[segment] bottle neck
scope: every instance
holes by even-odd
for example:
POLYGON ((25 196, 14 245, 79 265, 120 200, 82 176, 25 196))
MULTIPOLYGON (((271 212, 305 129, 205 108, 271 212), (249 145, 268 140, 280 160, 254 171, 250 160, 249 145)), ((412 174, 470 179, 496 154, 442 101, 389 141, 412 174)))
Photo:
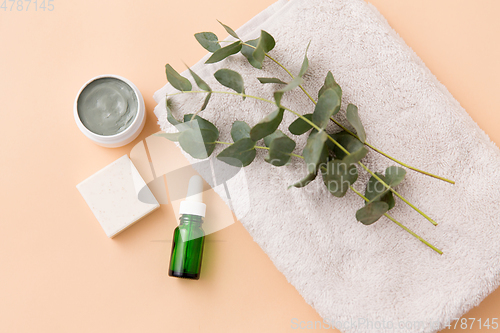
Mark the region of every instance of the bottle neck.
POLYGON ((182 214, 179 219, 181 225, 185 225, 190 224, 199 226, 203 223, 203 219, 201 216, 188 214, 182 214))

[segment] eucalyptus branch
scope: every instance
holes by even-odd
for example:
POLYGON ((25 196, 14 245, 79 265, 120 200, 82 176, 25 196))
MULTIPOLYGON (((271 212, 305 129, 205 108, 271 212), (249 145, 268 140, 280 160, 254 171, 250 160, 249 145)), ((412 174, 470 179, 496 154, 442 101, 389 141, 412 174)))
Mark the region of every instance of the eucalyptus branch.
POLYGON ((269 53, 275 46, 274 37, 262 30, 259 38, 243 42, 233 29, 221 23, 228 33, 237 40, 221 42, 214 33, 208 32, 199 33, 195 35, 199 43, 212 54, 206 61, 207 64, 215 63, 240 52, 254 68, 262 68, 264 59, 268 58, 279 66, 292 78, 288 83, 276 78, 256 78, 263 84, 280 84, 282 88, 274 92, 274 100, 246 94, 243 78, 240 74, 232 70, 223 68, 216 71, 213 76, 219 83, 233 91, 215 91, 200 77, 188 68, 199 90, 193 90, 192 83, 167 64, 166 69, 167 79, 178 92, 166 95, 167 120, 180 131, 176 133, 164 133, 160 135, 174 141, 178 141, 182 149, 195 158, 202 159, 209 157, 214 151, 216 144, 228 145, 217 155, 218 159, 237 167, 246 167, 254 161, 258 149, 268 151, 265 161, 276 167, 287 165, 292 157, 303 158, 307 167, 307 174, 303 179, 291 185, 297 188, 305 187, 320 174, 327 189, 334 197, 343 197, 350 188, 366 202, 356 213, 356 219, 367 226, 385 216, 438 253, 442 252, 386 213, 395 206, 395 195, 434 225, 438 224, 394 189, 404 180, 406 172, 402 167, 390 166, 385 170, 385 174, 373 172, 361 161, 368 153, 367 147, 401 165, 418 172, 452 183, 453 181, 423 171, 403 163, 383 152, 366 142, 366 134, 356 106, 350 103, 345 111, 346 119, 356 132, 351 131, 332 117, 340 111, 342 90, 329 71, 316 101, 303 86, 303 77, 309 67, 309 61, 307 56, 308 44, 299 73, 295 75, 269 53), (277 108, 252 127, 242 120, 235 121, 231 128, 231 136, 233 143, 218 140, 220 133, 216 126, 199 115, 207 106, 213 94, 224 94, 259 100, 273 105, 277 108), (184 114, 182 121, 175 118, 170 107, 171 98, 177 94, 206 94, 203 105, 193 114, 184 114), (296 88, 300 88, 315 105, 313 113, 302 114, 282 105, 281 100, 283 95, 296 88), (277 128, 282 122, 285 111, 294 114, 297 118, 289 125, 288 130, 298 136, 308 133, 307 141, 301 155, 294 153, 296 142, 277 128), (358 180, 358 170, 356 164, 370 174, 364 195, 351 186, 358 180), (326 128, 330 121, 334 122, 344 130, 334 134, 327 133, 326 128), (264 141, 265 146, 256 144, 260 139, 264 141), (229 43, 222 47, 220 42, 229 43))

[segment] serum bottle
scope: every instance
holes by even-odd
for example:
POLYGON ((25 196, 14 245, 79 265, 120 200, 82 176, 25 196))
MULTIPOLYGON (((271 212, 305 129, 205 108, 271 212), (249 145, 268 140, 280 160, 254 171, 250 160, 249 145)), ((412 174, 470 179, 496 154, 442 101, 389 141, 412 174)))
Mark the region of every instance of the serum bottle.
POLYGON ((181 202, 179 211, 180 215, 180 224, 174 230, 171 254, 169 268, 169 276, 199 280, 204 244, 205 234, 202 228, 203 217, 205 217, 206 205, 202 202, 203 184, 200 176, 196 175, 190 178, 186 200, 181 202))

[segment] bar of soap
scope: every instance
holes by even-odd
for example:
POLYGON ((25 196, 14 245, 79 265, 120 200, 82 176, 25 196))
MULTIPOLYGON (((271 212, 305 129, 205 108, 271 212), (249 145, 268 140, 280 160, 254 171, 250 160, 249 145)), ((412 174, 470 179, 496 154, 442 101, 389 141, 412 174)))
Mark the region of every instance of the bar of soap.
POLYGON ((105 167, 76 186, 104 230, 107 236, 111 238, 151 212, 160 207, 159 204, 151 192, 128 156, 124 156, 105 167))

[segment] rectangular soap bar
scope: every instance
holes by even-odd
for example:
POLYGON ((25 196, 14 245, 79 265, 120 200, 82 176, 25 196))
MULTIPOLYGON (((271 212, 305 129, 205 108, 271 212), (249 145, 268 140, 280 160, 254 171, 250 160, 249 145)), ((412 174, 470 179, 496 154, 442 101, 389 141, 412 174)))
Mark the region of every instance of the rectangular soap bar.
POLYGON ((125 155, 94 174, 76 186, 104 230, 107 236, 111 238, 120 232, 159 207, 159 204, 153 195, 128 156, 125 155))

